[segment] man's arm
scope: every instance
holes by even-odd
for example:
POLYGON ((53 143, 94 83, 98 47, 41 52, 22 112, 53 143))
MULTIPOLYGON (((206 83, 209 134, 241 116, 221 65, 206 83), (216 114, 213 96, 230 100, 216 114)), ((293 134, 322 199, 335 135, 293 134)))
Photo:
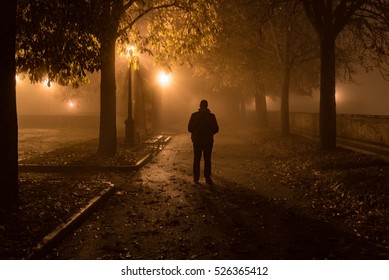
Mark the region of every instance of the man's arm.
POLYGON ((219 127, 217 122, 216 117, 213 113, 212 116, 212 124, 213 134, 215 134, 219 132, 219 127))
POLYGON ((189 121, 188 126, 188 131, 191 133, 193 133, 195 128, 195 119, 194 114, 192 114, 189 121))

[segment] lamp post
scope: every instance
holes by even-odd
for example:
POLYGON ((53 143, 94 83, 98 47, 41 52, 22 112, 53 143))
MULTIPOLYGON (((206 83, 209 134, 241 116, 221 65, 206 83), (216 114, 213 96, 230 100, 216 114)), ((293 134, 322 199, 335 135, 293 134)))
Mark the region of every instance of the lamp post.
POLYGON ((128 75, 128 92, 127 113, 127 118, 125 121, 125 144, 128 145, 134 145, 134 121, 132 115, 133 115, 132 104, 132 66, 134 55, 135 48, 134 46, 130 46, 126 48, 127 52, 127 56, 129 60, 128 75))

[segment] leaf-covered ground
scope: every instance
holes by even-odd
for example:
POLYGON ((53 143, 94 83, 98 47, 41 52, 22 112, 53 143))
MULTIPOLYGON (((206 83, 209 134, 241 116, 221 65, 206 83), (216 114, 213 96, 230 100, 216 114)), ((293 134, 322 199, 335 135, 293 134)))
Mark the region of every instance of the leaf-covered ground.
MULTIPOLYGON (((318 150, 318 145, 315 140, 294 136, 287 138, 278 137, 275 132, 247 133, 247 138, 252 145, 253 156, 247 160, 248 164, 244 171, 250 174, 254 172, 260 173, 263 180, 279 182, 301 194, 308 203, 305 207, 325 221, 337 224, 350 230, 358 237, 387 248, 389 244, 389 164, 379 158, 349 151, 344 149, 338 149, 333 152, 323 152, 318 150)), ((56 174, 34 173, 20 173, 20 211, 10 224, 0 223, 0 259, 21 259, 28 256, 32 248, 47 234, 60 224, 64 222, 110 184, 112 177, 110 173, 56 174)), ((135 163, 147 153, 148 149, 127 149, 119 144, 119 154, 112 158, 101 158, 96 155, 96 140, 89 141, 69 145, 46 153, 25 158, 21 163, 26 163, 57 165, 81 164, 124 165, 135 163)), ((174 168, 180 170, 179 165, 174 168)), ((227 137, 225 144, 229 143, 227 137)), ((174 158, 168 159, 174 162, 174 158)), ((244 172, 237 169, 236 172, 244 172)))
MULTIPOLYGON (((66 222, 76 213, 88 204, 90 200, 99 194, 103 190, 111 185, 111 174, 90 172, 86 173, 29 173, 19 172, 19 212, 7 222, 0 222, 0 259, 20 259, 25 258, 30 254, 33 247, 37 245, 40 240, 58 226, 66 222)), ((118 144, 118 154, 113 157, 101 157, 97 155, 97 140, 87 140, 41 154, 35 153, 19 162, 21 164, 50 165, 95 165, 110 166, 133 165, 151 151, 149 146, 140 146, 135 149, 126 147, 122 144, 118 144)))
POLYGON ((69 218, 82 208, 95 196, 110 185, 108 178, 104 176, 98 176, 88 177, 84 175, 42 174, 36 174, 21 173, 19 181, 19 211, 9 222, 0 224, 0 259, 22 259, 27 257, 31 252, 32 248, 38 244, 41 239, 61 224, 67 222, 69 218))
POLYGON ((213 158, 213 172, 214 186, 205 185, 203 177, 198 185, 192 182, 192 147, 189 134, 185 133, 175 135, 170 143, 143 168, 131 176, 122 173, 116 178, 117 192, 80 227, 47 255, 47 259, 271 259, 386 259, 389 255, 385 238, 387 220, 384 207, 375 203, 379 200, 386 203, 377 190, 387 189, 387 164, 381 160, 344 150, 329 153, 319 152, 315 141, 299 137, 283 138, 277 136, 277 132, 249 130, 243 127, 229 129, 225 126, 215 138, 213 158), (365 197, 368 208, 353 205, 360 196, 365 197), (361 174, 361 178, 356 180, 363 185, 356 187, 354 181, 356 174, 361 174), (346 193, 342 198, 335 189, 346 193), (381 216, 372 215, 368 213, 381 212, 381 216), (375 184, 380 185, 378 189, 370 188, 375 184), (376 170, 380 176, 373 176, 376 170))
MULTIPOLYGON (((389 243, 389 163, 376 157, 363 154, 340 148, 332 152, 324 152, 319 150, 317 141, 297 136, 292 136, 288 138, 270 138, 261 145, 260 150, 273 167, 276 175, 280 181, 289 186, 300 190, 302 194, 310 199, 312 205, 306 205, 317 213, 324 220, 330 220, 334 222, 344 223, 359 237, 369 240, 387 247, 389 243)), ((253 142, 259 141, 254 137, 253 142)))
POLYGON ((82 142, 41 154, 37 154, 36 156, 24 159, 18 162, 21 164, 55 165, 89 165, 112 166, 135 165, 140 159, 148 154, 151 150, 150 146, 141 145, 135 148, 127 147, 123 144, 123 139, 119 139, 117 154, 113 157, 103 157, 98 155, 97 152, 98 140, 95 139, 82 142))

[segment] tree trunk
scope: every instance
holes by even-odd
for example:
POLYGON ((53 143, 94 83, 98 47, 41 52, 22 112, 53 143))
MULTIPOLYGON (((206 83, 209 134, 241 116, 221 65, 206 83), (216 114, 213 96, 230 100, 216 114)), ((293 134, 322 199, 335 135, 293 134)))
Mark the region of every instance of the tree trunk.
POLYGON ((128 69, 128 86, 127 93, 128 91, 127 102, 127 118, 125 121, 125 144, 129 146, 133 146, 135 143, 135 130, 133 114, 133 83, 132 67, 130 63, 130 65, 128 69))
POLYGON ((290 132, 289 119, 289 93, 290 75, 290 71, 289 67, 285 66, 284 73, 282 88, 281 97, 281 132, 283 136, 289 136, 290 132))
POLYGON ((324 31, 321 37, 320 45, 321 49, 321 68, 320 91, 320 116, 319 127, 320 137, 320 148, 327 150, 331 150, 336 148, 336 113, 335 90, 336 83, 335 82, 335 36, 332 35, 330 31, 324 31))
POLYGON ((257 123, 259 127, 266 127, 268 126, 267 119, 267 108, 266 99, 265 95, 257 93, 256 91, 255 96, 255 104, 257 120, 257 123))
POLYGON ((246 104, 245 99, 243 95, 241 95, 239 103, 240 103, 240 109, 239 111, 241 120, 244 120, 246 116, 246 104))
POLYGON ((15 59, 16 16, 16 0, 3 0, 0 5, 0 34, 1 38, 0 49, 0 132, 1 130, 0 144, 0 215, 12 212, 18 210, 18 132, 16 102, 16 85, 15 76, 16 72, 15 59))
POLYGON ((99 154, 106 156, 111 156, 115 155, 117 147, 116 109, 116 95, 115 72, 115 50, 116 38, 113 36, 108 38, 101 40, 101 52, 102 62, 101 69, 100 102, 100 125, 99 146, 98 150, 99 154))
POLYGON ((290 34, 290 30, 286 30, 285 49, 282 68, 283 68, 283 76, 281 98, 281 134, 284 136, 289 136, 290 132, 289 121, 289 98, 290 76, 291 67, 290 58, 290 39, 291 41, 290 34))
POLYGON ((146 90, 144 86, 143 79, 143 75, 141 71, 141 69, 139 69, 136 73, 136 81, 138 85, 137 87, 138 91, 138 96, 140 101, 138 106, 140 113, 140 117, 139 117, 141 124, 142 122, 141 126, 145 131, 147 136, 148 133, 147 128, 147 114, 146 105, 147 107, 146 100, 146 90))

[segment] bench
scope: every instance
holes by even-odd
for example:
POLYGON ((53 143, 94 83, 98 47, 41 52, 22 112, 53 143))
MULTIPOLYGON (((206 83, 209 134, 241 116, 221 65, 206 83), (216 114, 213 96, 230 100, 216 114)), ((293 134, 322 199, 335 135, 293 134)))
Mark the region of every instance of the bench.
POLYGON ((163 135, 157 135, 159 136, 155 136, 143 142, 145 143, 143 144, 150 145, 154 148, 152 149, 160 149, 164 142, 164 140, 163 135))

